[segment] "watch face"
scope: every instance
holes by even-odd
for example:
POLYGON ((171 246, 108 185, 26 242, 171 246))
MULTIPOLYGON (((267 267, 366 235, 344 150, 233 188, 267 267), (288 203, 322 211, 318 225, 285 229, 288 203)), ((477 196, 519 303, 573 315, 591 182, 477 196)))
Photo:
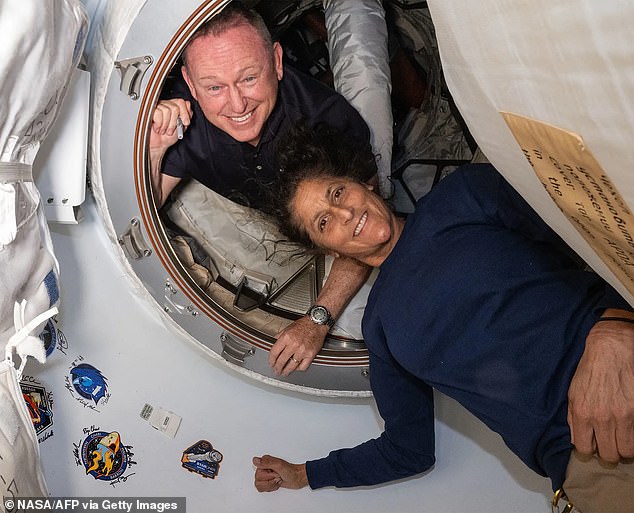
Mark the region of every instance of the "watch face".
POLYGON ((321 324, 325 324, 328 318, 328 312, 324 307, 316 306, 311 311, 311 317, 314 322, 321 324))

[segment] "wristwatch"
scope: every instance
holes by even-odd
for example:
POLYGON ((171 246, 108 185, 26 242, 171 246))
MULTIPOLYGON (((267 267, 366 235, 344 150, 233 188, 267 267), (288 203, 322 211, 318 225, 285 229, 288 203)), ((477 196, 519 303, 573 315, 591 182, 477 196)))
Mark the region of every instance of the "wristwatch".
POLYGON ((327 325, 330 329, 335 325, 335 319, 331 315, 327 308, 321 305, 313 305, 307 312, 308 317, 316 324, 321 325, 327 325))

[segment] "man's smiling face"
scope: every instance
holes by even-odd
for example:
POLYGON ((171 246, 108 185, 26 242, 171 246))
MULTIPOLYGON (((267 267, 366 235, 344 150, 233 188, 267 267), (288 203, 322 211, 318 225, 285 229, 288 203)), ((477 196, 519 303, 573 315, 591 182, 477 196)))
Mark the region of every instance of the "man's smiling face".
POLYGON ((191 42, 187 50, 186 66, 181 69, 192 94, 199 104, 209 122, 227 133, 238 141, 258 145, 264 125, 273 109, 277 100, 278 82, 283 76, 282 61, 282 48, 278 43, 274 43, 273 48, 268 47, 262 38, 254 28, 245 24, 227 30, 218 36, 208 35, 202 36, 191 42))

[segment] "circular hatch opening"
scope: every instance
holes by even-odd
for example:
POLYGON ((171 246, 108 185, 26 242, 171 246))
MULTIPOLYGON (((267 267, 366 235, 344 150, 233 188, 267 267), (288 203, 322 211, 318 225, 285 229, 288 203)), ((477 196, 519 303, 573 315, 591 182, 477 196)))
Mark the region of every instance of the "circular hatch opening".
MULTIPOLYGON (((267 356, 279 330, 303 314, 314 301, 328 269, 327 260, 297 255, 296 249, 257 226, 264 222, 253 213, 235 207, 219 196, 209 199, 210 190, 187 183, 180 188, 166 209, 157 210, 151 191, 147 149, 153 109, 168 83, 179 75, 179 57, 195 30, 230 2, 226 0, 210 0, 199 5, 197 0, 188 0, 166 8, 161 2, 146 1, 117 56, 117 64, 110 77, 100 125, 101 148, 117 147, 117 151, 101 151, 101 176, 109 205, 108 213, 117 237, 124 247, 133 270, 166 313, 198 343, 256 377, 282 385, 288 384, 335 393, 369 392, 368 353, 358 330, 332 334, 308 371, 283 378, 273 375, 267 356), (191 205, 213 201, 209 216, 191 205), (209 235, 200 224, 213 219, 215 232, 209 235), (157 19, 165 20, 168 26, 157 32, 157 19), (132 167, 134 185, 125 182, 132 167)), ((425 9, 400 9, 395 2, 385 2, 388 24, 393 33, 402 34, 400 46, 408 50, 410 70, 425 70, 419 78, 425 87, 422 104, 410 105, 406 96, 392 97, 395 154, 392 163, 394 184, 405 183, 406 173, 420 174, 419 167, 432 167, 432 178, 444 163, 471 157, 461 128, 452 118, 435 50, 431 20, 425 9)), ((277 39, 311 44, 291 51, 304 70, 325 81, 329 80, 326 45, 312 44, 296 23, 303 22, 303 14, 320 15, 322 2, 283 2, 250 2, 266 9, 265 17, 277 39)))
MULTIPOLYGON (((151 191, 147 148, 153 108, 170 83, 180 77, 180 54, 195 31, 229 2, 208 2, 198 8, 175 34, 154 65, 141 101, 134 144, 134 167, 137 195, 143 221, 154 251, 173 280, 166 288, 167 295, 179 296, 181 291, 189 304, 167 304, 166 310, 183 308, 200 311, 240 341, 268 352, 280 330, 303 315, 315 301, 328 270, 328 263, 324 257, 301 254, 301 249, 281 239, 271 224, 254 211, 230 202, 196 182, 181 183, 164 207, 158 211, 151 191)), ((312 365, 368 367, 367 349, 361 339, 335 327, 312 365)), ((234 363, 244 364, 232 356, 233 349, 223 351, 223 356, 234 363)), ((284 13, 286 21, 292 17, 284 13)), ((294 17, 302 14, 296 10, 294 17)))

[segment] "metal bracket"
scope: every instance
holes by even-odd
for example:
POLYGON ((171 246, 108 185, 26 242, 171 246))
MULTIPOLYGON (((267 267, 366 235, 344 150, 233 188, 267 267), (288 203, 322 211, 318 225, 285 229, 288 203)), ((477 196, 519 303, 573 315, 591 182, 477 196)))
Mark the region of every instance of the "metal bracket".
POLYGON ((245 275, 238 286, 233 303, 234 308, 242 312, 247 312, 260 307, 265 304, 270 294, 270 288, 268 284, 254 280, 251 280, 245 275))
POLYGON ((121 60, 114 63, 115 68, 119 70, 121 77, 120 90, 126 94, 131 100, 137 100, 140 96, 141 83, 144 75, 147 70, 153 63, 153 58, 147 54, 146 56, 121 60))
POLYGON ((130 223, 127 229, 118 239, 118 241, 130 258, 137 260, 144 257, 149 257, 152 253, 152 251, 144 240, 140 227, 140 223, 137 218, 133 218, 130 223))
POLYGON ((222 351, 222 356, 231 363, 242 366, 244 365, 246 357, 251 356, 255 354, 255 348, 251 346, 247 343, 241 340, 234 338, 230 334, 223 332, 220 337, 223 350, 222 351))
POLYGON ((173 298, 180 290, 174 286, 168 278, 165 283, 164 292, 165 290, 164 297, 165 302, 163 308, 165 312, 173 312, 181 314, 189 314, 194 317, 198 317, 198 312, 191 304, 185 305, 175 302, 173 298))

